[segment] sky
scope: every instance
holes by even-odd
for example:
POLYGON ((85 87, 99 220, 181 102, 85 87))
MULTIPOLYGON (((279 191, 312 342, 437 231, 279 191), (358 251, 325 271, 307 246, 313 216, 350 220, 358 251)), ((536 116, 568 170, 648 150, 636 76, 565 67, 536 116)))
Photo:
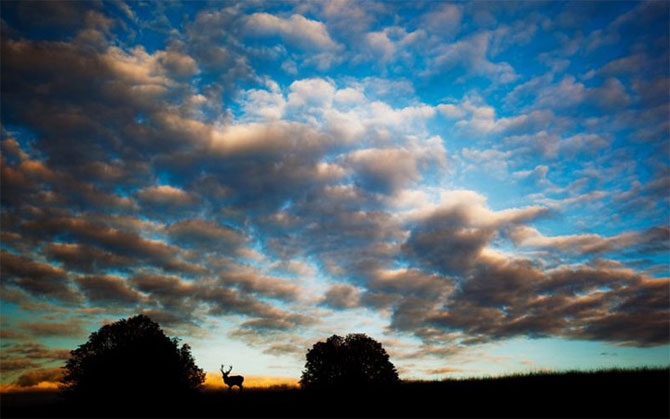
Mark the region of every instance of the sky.
POLYGON ((335 1, 315 2, 1 2, 1 96, 0 391, 54 387, 68 354, 102 325, 143 312, 191 347, 196 363, 209 373, 208 383, 218 382, 221 363, 259 383, 294 382, 300 377, 308 348, 333 334, 364 333, 381 342, 404 380, 496 375, 529 371, 670 365, 670 15, 668 2, 407 2, 335 1))

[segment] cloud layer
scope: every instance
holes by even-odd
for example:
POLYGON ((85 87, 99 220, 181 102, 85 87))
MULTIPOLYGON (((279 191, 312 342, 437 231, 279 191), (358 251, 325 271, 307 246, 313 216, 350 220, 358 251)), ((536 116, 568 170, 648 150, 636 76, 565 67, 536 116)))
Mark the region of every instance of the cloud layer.
POLYGON ((431 359, 458 359, 466 348, 523 337, 595 341, 640 348, 669 344, 668 122, 668 6, 662 3, 617 4, 587 33, 570 25, 578 16, 568 3, 554 9, 535 4, 480 8, 472 4, 418 3, 415 8, 393 3, 334 3, 181 5, 148 7, 142 4, 48 3, 48 19, 36 19, 42 5, 3 3, 2 40, 2 236, 0 297, 3 301, 3 379, 23 388, 54 379, 63 350, 44 347, 51 337, 70 337, 74 344, 105 322, 139 312, 149 314, 171 333, 205 341, 218 333, 261 354, 299 361, 311 341, 358 326, 383 334, 392 353, 434 374, 468 370, 431 364, 431 359))

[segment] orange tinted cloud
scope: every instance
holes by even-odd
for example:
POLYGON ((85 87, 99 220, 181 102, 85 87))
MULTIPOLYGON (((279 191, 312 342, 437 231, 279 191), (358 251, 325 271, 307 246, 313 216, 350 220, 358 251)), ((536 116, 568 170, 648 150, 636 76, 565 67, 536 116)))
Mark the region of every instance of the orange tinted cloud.
POLYGON ((42 381, 34 385, 28 386, 23 386, 13 383, 0 383, 0 393, 19 392, 49 391, 55 391, 60 389, 62 384, 59 382, 46 381, 42 381))

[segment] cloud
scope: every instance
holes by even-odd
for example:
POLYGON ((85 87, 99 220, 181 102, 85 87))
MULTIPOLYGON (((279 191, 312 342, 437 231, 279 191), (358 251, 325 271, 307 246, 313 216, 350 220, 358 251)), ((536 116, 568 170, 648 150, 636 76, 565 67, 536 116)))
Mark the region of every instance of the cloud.
POLYGON ((36 368, 40 365, 35 362, 28 359, 14 359, 5 357, 2 361, 2 365, 0 366, 0 370, 4 373, 12 373, 16 371, 23 371, 29 369, 36 368))
MULTIPOLYGON (((252 80, 257 76, 249 61, 248 55, 239 39, 239 35, 244 25, 242 17, 232 8, 226 7, 213 10, 203 10, 198 12, 193 20, 187 23, 184 30, 184 49, 196 62, 200 71, 215 80, 209 92, 212 100, 219 95, 230 95, 233 88, 240 80, 252 80)), ((224 110, 213 103, 213 108, 220 111, 224 110)))
POLYGON ((400 269, 396 270, 378 270, 373 273, 373 278, 366 284, 367 290, 362 296, 361 300, 363 304, 369 307, 391 311, 391 321, 389 328, 400 331, 409 332, 414 332, 429 318, 439 313, 439 302, 447 298, 453 290, 453 282, 451 278, 440 275, 423 272, 417 269, 400 269))
POLYGON ((449 118, 459 118, 464 116, 465 112, 459 106, 452 104, 440 104, 437 106, 437 110, 444 115, 449 118))
POLYGON ((129 257, 122 256, 94 247, 81 244, 61 243, 50 243, 45 248, 45 252, 48 258, 63 263, 63 267, 71 271, 94 272, 109 269, 124 269, 136 265, 137 261, 129 257))
POLYGON ((128 306, 141 301, 141 295, 127 285, 125 278, 111 275, 94 275, 92 276, 82 276, 76 279, 76 283, 90 302, 97 305, 109 305, 128 306))
POLYGON ((367 189, 378 190, 383 193, 391 193, 408 185, 409 183, 420 179, 420 175, 417 169, 417 163, 416 158, 410 151, 403 149, 366 149, 362 150, 358 150, 347 155, 345 159, 348 164, 356 173, 362 187, 367 189))
POLYGON ((467 71, 466 75, 485 76, 497 83, 509 83, 515 81, 518 77, 513 67, 509 64, 505 62, 494 63, 488 59, 490 41, 491 39, 491 33, 487 32, 480 32, 450 44, 446 44, 436 47, 434 54, 431 60, 431 68, 438 69, 448 70, 462 66, 467 71))
POLYGON ((104 223, 91 221, 80 217, 75 218, 65 217, 53 217, 24 222, 21 226, 24 232, 37 236, 48 237, 57 234, 74 239, 86 244, 103 248, 109 252, 129 258, 135 258, 153 263, 171 270, 186 272, 203 272, 201 267, 179 260, 180 250, 159 240, 147 239, 134 231, 127 231, 110 227, 104 223))
POLYGON ((291 330, 301 326, 310 325, 316 323, 317 321, 311 317, 299 314, 278 314, 274 316, 250 320, 241 323, 241 327, 254 330, 260 333, 277 330, 291 330))
POLYGON ((40 369, 28 371, 17 378, 15 382, 19 387, 30 387, 37 386, 43 382, 58 383, 65 377, 65 372, 63 368, 50 368, 48 369, 40 369))
POLYGON ((53 204, 69 204, 75 207, 89 206, 93 207, 127 209, 134 207, 133 200, 110 193, 106 193, 90 183, 80 181, 64 171, 53 170, 42 162, 37 160, 25 159, 14 165, 7 166, 3 164, 2 173, 3 179, 9 190, 2 195, 10 205, 20 204, 23 199, 41 200, 53 204))
POLYGON ((549 169, 549 167, 545 165, 538 165, 532 170, 523 170, 512 173, 513 177, 521 179, 529 180, 540 183, 547 182, 547 176, 549 169))
POLYGON ((443 367, 439 368, 435 368, 426 370, 426 373, 432 375, 439 375, 453 373, 457 373, 464 372, 464 370, 460 368, 448 367, 443 367))
POLYGON ((294 81, 289 87, 290 92, 288 95, 288 106, 294 106, 298 107, 307 105, 318 108, 330 106, 336 90, 333 83, 320 78, 307 79, 294 81))
POLYGON ((636 72, 647 65, 647 58, 645 54, 639 54, 641 53, 615 59, 609 62, 599 69, 596 73, 607 75, 622 75, 636 72))
POLYGON ((322 8, 321 12, 331 33, 338 38, 355 39, 367 30, 375 21, 377 14, 386 12, 387 8, 385 4, 381 3, 368 2, 362 3, 350 0, 335 0, 326 3, 314 4, 322 8))
POLYGON ((534 104, 539 107, 555 109, 579 105, 585 100, 587 93, 586 87, 581 83, 577 81, 573 75, 567 75, 556 84, 542 88, 537 92, 537 96, 534 104))
POLYGON ((21 344, 15 345, 9 348, 2 353, 11 354, 18 354, 30 359, 59 360, 63 360, 69 358, 70 351, 65 349, 58 349, 48 348, 42 344, 33 342, 26 342, 21 344))
POLYGON ((610 145, 613 139, 610 134, 588 134, 580 133, 566 138, 562 138, 555 134, 542 130, 532 134, 516 135, 507 136, 504 140, 505 146, 510 148, 512 153, 519 154, 538 155, 548 159, 555 159, 559 157, 576 157, 582 155, 595 155, 598 151, 603 149, 610 145))
POLYGON ((0 370, 5 378, 30 369, 39 368, 46 363, 61 362, 69 358, 70 354, 70 350, 48 348, 44 345, 30 341, 5 346, 0 354, 0 370))
POLYGON ((644 310, 645 314, 628 308, 653 298, 660 298, 661 294, 654 294, 652 290, 665 286, 667 279, 652 279, 641 277, 629 271, 617 269, 570 268, 566 267, 544 273, 527 262, 487 260, 464 284, 462 288, 451 297, 451 301, 442 313, 428 319, 427 323, 437 327, 463 331, 472 338, 463 339, 463 343, 496 340, 520 335, 531 336, 561 336, 571 338, 593 339, 617 342, 627 345, 641 346, 658 345, 667 340, 667 308, 652 303, 644 310), (651 323, 636 323, 643 316, 648 317, 651 323), (608 287, 605 291, 597 288, 608 287), (619 327, 615 333, 613 327, 619 327))
POLYGON ((605 80, 601 86, 593 89, 590 93, 590 97, 601 107, 605 109, 612 109, 625 107, 632 101, 626 90, 625 86, 617 78, 611 77, 605 80))
POLYGON ((227 249, 234 248, 243 244, 246 240, 243 232, 225 225, 221 225, 211 220, 199 219, 190 219, 177 222, 170 225, 166 228, 166 232, 173 241, 183 246, 192 246, 196 248, 207 249, 213 247, 217 249, 227 249))
POLYGON ((395 26, 389 26, 380 31, 368 32, 363 38, 363 44, 365 48, 362 52, 354 58, 354 61, 363 60, 372 60, 382 63, 387 63, 400 61, 409 65, 413 62, 415 58, 409 51, 417 48, 427 37, 426 32, 422 29, 418 29, 412 32, 407 32, 404 28, 395 26))
POLYGON ((459 209, 455 209, 435 216, 423 223, 413 230, 409 239, 404 245, 404 249, 408 256, 416 258, 430 267, 445 273, 459 272, 470 267, 486 245, 495 236, 495 231, 487 228, 474 230, 465 228, 466 220, 466 214, 459 209))
POLYGON ((656 105, 668 105, 669 97, 666 87, 670 86, 670 78, 666 77, 659 77, 652 80, 644 80, 636 81, 632 86, 640 96, 642 103, 648 107, 656 105))
POLYGON ((330 50, 338 48, 338 44, 332 40, 325 26, 322 22, 311 20, 299 14, 294 14, 288 18, 282 18, 266 13, 255 13, 246 18, 245 26, 248 33, 259 36, 278 35, 288 42, 305 49, 330 50))
POLYGON ((19 143, 13 138, 9 137, 3 139, 1 143, 2 149, 6 156, 11 156, 20 160, 27 160, 29 157, 29 155, 23 151, 19 143))
POLYGON ((467 148, 463 148, 461 152, 464 158, 472 162, 472 164, 468 167, 475 170, 483 164, 490 168, 491 172, 497 172, 504 175, 507 171, 509 158, 514 154, 510 151, 502 151, 494 149, 480 150, 467 148))
POLYGON ((340 309, 357 307, 359 303, 359 290, 355 287, 348 284, 337 284, 332 286, 325 292, 322 304, 335 309, 340 309))
POLYGON ((511 209, 495 212, 484 207, 485 197, 470 191, 450 191, 443 196, 440 204, 409 214, 410 218, 415 220, 408 238, 402 248, 406 255, 413 258, 427 267, 446 274, 462 272, 473 266, 486 246, 498 233, 498 229, 506 225, 532 220, 545 214, 547 210, 542 207, 529 207, 517 209, 511 209))
POLYGON ((474 96, 464 99, 460 105, 438 105, 438 109, 446 115, 453 118, 463 118, 455 124, 458 127, 471 130, 479 134, 490 134, 501 133, 510 134, 532 132, 552 125, 557 119, 554 113, 549 110, 534 110, 514 116, 496 118, 496 108, 484 104, 481 98, 474 96))
POLYGON ((240 272, 222 273, 221 279, 208 278, 195 281, 186 281, 176 276, 159 275, 147 273, 139 273, 130 278, 129 282, 140 291, 149 295, 149 300, 166 310, 150 310, 170 324, 179 324, 189 320, 196 324, 201 321, 195 312, 197 307, 204 302, 209 308, 209 315, 241 314, 252 318, 244 322, 247 328, 290 328, 311 321, 308 316, 291 313, 255 298, 252 294, 292 301, 300 296, 300 288, 288 281, 277 278, 262 277, 240 272))
POLYGON ((247 117, 257 115, 262 120, 278 120, 283 116, 286 106, 286 101, 275 82, 269 83, 270 91, 261 89, 252 89, 245 92, 244 109, 247 117))
POLYGON ((209 151, 222 157, 235 156, 271 155, 291 150, 300 151, 301 153, 316 152, 324 149, 332 140, 302 124, 281 121, 273 123, 253 123, 228 126, 219 131, 214 131, 208 146, 209 151))
POLYGON ((80 321, 74 320, 68 320, 70 321, 54 322, 21 322, 20 327, 32 336, 39 337, 68 336, 82 336, 86 333, 80 321))
POLYGON ((23 4, 12 5, 11 8, 15 10, 21 23, 26 28, 45 29, 55 29, 64 31, 71 33, 84 25, 86 14, 92 12, 90 9, 91 5, 63 2, 51 2, 42 7, 38 8, 23 4))
POLYGON ((625 249, 630 250, 642 247, 648 252, 654 249, 661 250, 666 247, 670 233, 666 227, 657 227, 641 232, 627 232, 608 237, 604 237, 597 234, 584 234, 548 237, 543 235, 534 228, 526 226, 514 226, 509 234, 517 246, 527 246, 554 249, 578 254, 601 253, 625 249))
POLYGON ((389 39, 387 34, 383 31, 378 32, 371 32, 367 34, 365 40, 368 46, 379 59, 383 62, 387 62, 392 60, 395 58, 396 48, 393 42, 389 39))
POLYGON ((510 24, 503 24, 498 26, 493 32, 491 51, 491 55, 495 56, 508 49, 508 48, 521 46, 529 44, 536 35, 538 28, 538 16, 532 14, 527 17, 516 21, 510 24))
POLYGON ((429 34, 435 34, 449 38, 459 32, 463 13, 462 6, 455 4, 437 3, 433 9, 424 14, 423 19, 425 22, 425 27, 429 34))
POLYGON ((243 272, 226 272, 221 274, 221 279, 227 284, 238 287, 246 292, 258 294, 262 296, 276 298, 290 301, 297 300, 302 294, 302 288, 288 280, 280 278, 259 275, 253 272, 243 272))
POLYGON ((440 299, 448 295, 452 290, 452 279, 439 275, 426 273, 416 269, 398 269, 396 270, 377 270, 367 285, 369 291, 389 293, 404 297, 410 296, 414 296, 422 298, 431 298, 440 299))
POLYGON ((165 205, 169 206, 173 205, 177 206, 186 205, 192 202, 191 196, 183 190, 169 185, 162 185, 158 186, 151 186, 138 191, 137 195, 140 200, 149 204, 158 205, 165 205))
POLYGON ((179 47, 172 47, 174 48, 159 52, 157 59, 160 64, 164 67, 169 74, 176 78, 188 78, 196 74, 198 70, 197 62, 190 56, 178 50, 179 47))
POLYGON ((128 282, 135 286, 138 290, 151 295, 151 297, 156 299, 166 306, 170 306, 174 305, 178 307, 182 304, 186 304, 185 300, 190 296, 195 295, 195 287, 193 283, 183 280, 177 276, 167 275, 161 275, 141 272, 129 278, 128 282))
POLYGON ((611 21, 605 28, 592 31, 589 35, 586 41, 586 47, 587 51, 592 51, 607 45, 610 45, 619 42, 625 30, 639 30, 643 25, 648 24, 654 20, 658 15, 667 16, 668 12, 667 6, 661 3, 657 4, 653 3, 648 4, 642 3, 623 13, 611 21))
MULTIPOLYGON (((375 313, 362 320, 364 327, 421 340, 420 346, 396 347, 400 357, 417 360, 454 356, 467 346, 522 336, 596 340, 647 347, 667 343, 667 279, 648 277, 664 267, 639 271, 668 250, 666 154, 667 78, 657 70, 668 67, 661 30, 628 37, 625 28, 668 7, 641 6, 618 23, 594 35, 550 32, 550 27, 570 22, 539 5, 537 14, 524 9, 476 10, 460 4, 428 4, 407 15, 404 5, 337 1, 291 5, 284 13, 240 5, 200 6, 179 25, 149 21, 119 3, 109 15, 106 5, 48 6, 54 22, 28 22, 21 16, 3 23, 2 242, 2 297, 22 311, 2 337, 21 342, 29 337, 62 338, 78 333, 104 315, 140 310, 181 336, 204 337, 215 322, 231 327, 229 336, 263 355, 298 356, 325 330, 344 326, 361 310, 375 313), (594 223, 592 233, 576 233, 564 223, 592 219, 595 211, 604 211, 608 225, 594 223), (513 45, 526 45, 539 56, 540 67, 522 67, 513 45), (617 38, 621 51, 593 56, 593 71, 580 59, 617 38), (145 46, 138 30, 160 30, 167 40, 145 46), (504 187, 479 177, 483 169, 503 174, 504 187), (552 233, 533 223, 552 213, 552 233), (69 313, 73 321, 40 316, 43 312, 69 313)), ((57 361, 14 354, 1 365, 16 374, 57 361)), ((25 379, 39 387, 39 376, 25 379)))
POLYGON ((66 302, 74 302, 79 300, 79 296, 74 291, 69 284, 66 271, 60 268, 47 264, 34 261, 32 259, 10 253, 3 250, 0 254, 2 262, 1 266, 3 275, 7 281, 29 292, 35 296, 45 296, 59 299, 66 302))

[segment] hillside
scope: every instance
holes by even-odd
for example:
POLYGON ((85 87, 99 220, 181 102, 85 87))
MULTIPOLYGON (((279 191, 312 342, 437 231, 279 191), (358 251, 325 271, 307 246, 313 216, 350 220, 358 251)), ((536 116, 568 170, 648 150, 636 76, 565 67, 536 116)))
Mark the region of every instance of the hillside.
POLYGON ((121 400, 110 400, 109 406, 69 406, 54 394, 2 394, 2 417, 135 417, 148 416, 171 417, 666 417, 670 416, 670 368, 659 369, 613 370, 590 372, 540 373, 500 377, 426 382, 405 382, 392 390, 348 391, 314 393, 292 388, 250 389, 242 391, 204 391, 189 400, 170 400, 161 406, 124 406, 121 400))

